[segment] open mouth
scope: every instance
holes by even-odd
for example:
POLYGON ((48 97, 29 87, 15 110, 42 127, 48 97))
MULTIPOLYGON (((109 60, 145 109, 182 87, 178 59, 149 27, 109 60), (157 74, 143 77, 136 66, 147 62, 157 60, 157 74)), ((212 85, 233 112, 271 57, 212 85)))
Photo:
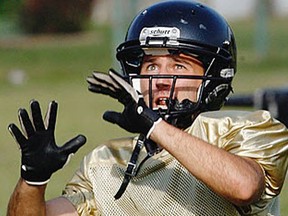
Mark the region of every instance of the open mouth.
POLYGON ((155 104, 157 108, 166 109, 167 109, 167 106, 169 98, 167 97, 159 97, 155 100, 155 104))

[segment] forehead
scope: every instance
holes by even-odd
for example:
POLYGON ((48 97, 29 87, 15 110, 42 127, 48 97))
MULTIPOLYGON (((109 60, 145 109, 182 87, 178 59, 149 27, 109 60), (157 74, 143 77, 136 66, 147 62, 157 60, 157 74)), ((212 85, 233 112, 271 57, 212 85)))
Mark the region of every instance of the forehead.
POLYGON ((180 53, 181 54, 176 54, 170 55, 172 54, 164 55, 145 55, 143 59, 143 63, 148 62, 161 62, 166 60, 171 61, 181 62, 185 63, 196 64, 202 66, 201 60, 200 62, 197 58, 196 58, 192 56, 180 53))

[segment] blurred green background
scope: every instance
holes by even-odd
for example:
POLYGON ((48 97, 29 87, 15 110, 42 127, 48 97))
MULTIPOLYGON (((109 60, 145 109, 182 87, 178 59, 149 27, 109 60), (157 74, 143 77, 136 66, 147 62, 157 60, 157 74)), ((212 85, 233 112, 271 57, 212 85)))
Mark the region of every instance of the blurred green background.
MULTIPOLYGON (((14 188, 19 176, 20 153, 16 144, 7 130, 7 126, 13 122, 18 124, 17 113, 18 108, 23 107, 29 109, 29 100, 34 99, 39 100, 44 113, 50 100, 55 100, 59 102, 58 120, 56 130, 56 139, 59 145, 81 132, 89 138, 87 144, 82 148, 78 152, 64 169, 54 174, 48 187, 46 197, 48 199, 60 195, 65 183, 69 180, 85 154, 108 139, 130 135, 116 126, 102 120, 102 113, 108 109, 122 109, 121 105, 110 98, 88 92, 85 79, 94 70, 107 71, 112 65, 116 67, 113 57, 115 40, 123 41, 124 33, 115 34, 115 28, 111 23, 85 22, 83 29, 67 33, 57 33, 53 32, 27 34, 17 23, 18 16, 13 13, 8 1, 2 1, 0 5, 0 114, 0 156, 1 160, 0 173, 0 215, 4 215, 9 197, 14 188)), ((256 44, 264 35, 257 35, 256 20, 250 17, 244 20, 230 22, 235 34, 238 47, 238 71, 234 83, 234 94, 253 93, 257 88, 280 87, 287 86, 288 54, 288 33, 287 24, 288 18, 271 16, 267 21, 267 34, 264 52, 259 51, 256 44)), ((286 180, 281 196, 281 215, 288 215, 288 188, 286 180)), ((11 5, 15 1, 11 0, 11 5)))

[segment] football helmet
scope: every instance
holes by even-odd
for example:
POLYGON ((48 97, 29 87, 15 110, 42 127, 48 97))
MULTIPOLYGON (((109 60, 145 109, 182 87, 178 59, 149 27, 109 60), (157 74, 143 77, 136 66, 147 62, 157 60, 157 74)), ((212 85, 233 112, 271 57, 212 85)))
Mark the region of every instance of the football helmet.
MULTIPOLYGON (((148 77, 140 74, 142 58, 146 55, 181 54, 181 53, 192 56, 201 61, 204 67, 205 71, 204 75, 200 77, 172 75, 169 78, 174 80, 170 91, 174 91, 175 84, 178 79, 202 79, 202 83, 198 90, 198 100, 193 102, 187 99, 179 101, 173 97, 173 93, 170 92, 170 98, 166 101, 167 109, 159 109, 157 110, 166 121, 180 128, 188 127, 199 113, 207 111, 219 110, 226 100, 228 95, 232 90, 232 80, 236 72, 236 46, 234 36, 230 27, 224 18, 212 9, 205 5, 192 1, 179 1, 166 1, 154 4, 141 12, 133 19, 128 29, 124 42, 118 46, 116 56, 121 65, 122 71, 132 85, 136 88, 135 80, 148 77)), ((151 75, 149 78, 150 82, 155 79, 164 78, 163 75, 151 75)), ((152 90, 149 90, 149 105, 152 109, 152 90)))

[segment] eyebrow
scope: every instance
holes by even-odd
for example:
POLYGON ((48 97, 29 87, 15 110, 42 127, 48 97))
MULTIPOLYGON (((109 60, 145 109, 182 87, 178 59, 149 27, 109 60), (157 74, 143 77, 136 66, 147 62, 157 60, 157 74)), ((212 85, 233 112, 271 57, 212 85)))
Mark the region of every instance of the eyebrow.
POLYGON ((172 57, 172 59, 176 62, 182 63, 191 64, 191 60, 180 58, 182 57, 172 57))
MULTIPOLYGON (((202 62, 197 59, 192 58, 188 58, 175 55, 170 55, 170 56, 175 62, 188 64, 191 65, 191 63, 201 65, 202 67, 202 62)), ((146 58, 143 58, 142 64, 143 63, 152 63, 156 61, 158 57, 162 57, 160 56, 146 56, 146 58)))
POLYGON ((147 63, 151 62, 155 62, 157 58, 157 56, 155 57, 149 57, 143 58, 142 64, 143 63, 149 62, 147 63))

